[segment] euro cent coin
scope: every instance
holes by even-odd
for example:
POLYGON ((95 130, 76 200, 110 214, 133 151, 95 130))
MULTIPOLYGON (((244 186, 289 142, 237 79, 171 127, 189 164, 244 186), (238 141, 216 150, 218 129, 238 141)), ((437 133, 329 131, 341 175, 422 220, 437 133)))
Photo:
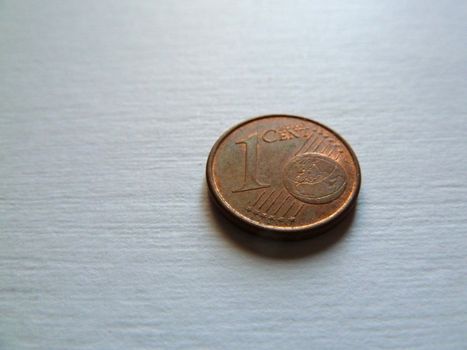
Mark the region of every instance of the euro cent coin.
POLYGON ((300 239, 316 235, 332 227, 344 217, 354 206, 360 189, 361 173, 357 158, 348 143, 334 131, 320 123, 303 117, 286 115, 269 115, 251 119, 239 124, 224 133, 214 145, 209 155, 206 172, 209 191, 214 202, 228 218, 252 232, 278 239, 300 239))

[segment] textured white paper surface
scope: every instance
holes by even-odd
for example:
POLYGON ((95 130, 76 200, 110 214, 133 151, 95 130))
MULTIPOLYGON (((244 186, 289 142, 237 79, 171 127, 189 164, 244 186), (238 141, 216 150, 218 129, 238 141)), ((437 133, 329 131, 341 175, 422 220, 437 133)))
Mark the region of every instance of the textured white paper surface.
POLYGON ((38 1, 0 0, 0 349, 236 349, 466 349, 467 343, 467 11, 466 1, 229 1, 38 1), (204 172, 206 157, 217 137, 228 128, 248 117, 273 113, 297 114, 315 118, 339 132, 351 143, 362 165, 363 185, 355 214, 339 229, 317 240, 290 244, 251 238, 213 214, 207 199, 204 172))

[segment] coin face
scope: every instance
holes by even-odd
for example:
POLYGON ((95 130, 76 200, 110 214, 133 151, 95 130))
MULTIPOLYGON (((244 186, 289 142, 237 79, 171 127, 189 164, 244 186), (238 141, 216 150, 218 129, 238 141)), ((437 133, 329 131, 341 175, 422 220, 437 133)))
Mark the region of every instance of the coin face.
POLYGON ((297 239, 313 236, 331 227, 346 215, 356 202, 361 182, 360 168, 355 154, 343 138, 327 127, 317 122, 302 117, 285 115, 269 115, 248 120, 234 127, 221 136, 212 149, 207 162, 207 177, 208 187, 213 200, 227 217, 253 232, 279 239, 297 239))

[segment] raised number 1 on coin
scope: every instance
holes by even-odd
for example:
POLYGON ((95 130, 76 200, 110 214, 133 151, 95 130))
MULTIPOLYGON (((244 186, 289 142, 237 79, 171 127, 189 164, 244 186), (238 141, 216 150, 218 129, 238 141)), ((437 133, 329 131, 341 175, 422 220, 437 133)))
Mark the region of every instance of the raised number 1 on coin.
POLYGON ((246 139, 235 142, 239 145, 244 149, 244 177, 242 186, 231 192, 240 192, 259 189, 271 186, 270 185, 261 183, 256 177, 257 175, 258 149, 258 142, 257 133, 255 133, 246 139))

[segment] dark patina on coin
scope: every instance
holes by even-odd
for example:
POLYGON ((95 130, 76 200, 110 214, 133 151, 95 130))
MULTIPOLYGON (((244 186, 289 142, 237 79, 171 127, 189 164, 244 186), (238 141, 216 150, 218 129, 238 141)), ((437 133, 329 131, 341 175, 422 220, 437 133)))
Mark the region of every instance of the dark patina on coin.
POLYGON ((299 239, 313 236, 330 228, 343 218, 355 204, 359 191, 361 180, 361 173, 357 158, 351 148, 343 138, 327 127, 315 121, 301 117, 285 115, 268 115, 248 120, 234 127, 221 136, 212 149, 209 156, 206 170, 208 186, 212 199, 228 218, 252 232, 279 239, 299 239))

